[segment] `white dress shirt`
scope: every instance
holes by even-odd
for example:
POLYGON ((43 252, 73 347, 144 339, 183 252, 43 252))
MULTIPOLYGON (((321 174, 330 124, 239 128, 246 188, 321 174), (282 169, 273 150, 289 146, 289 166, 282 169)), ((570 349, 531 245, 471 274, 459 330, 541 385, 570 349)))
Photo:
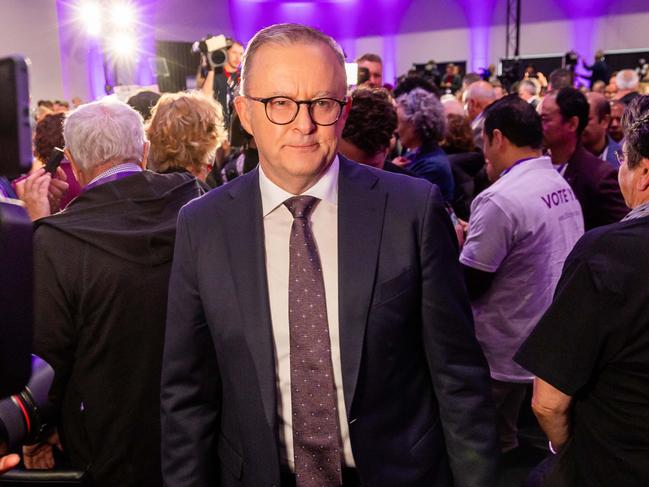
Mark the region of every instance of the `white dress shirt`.
MULTIPOLYGON (((280 452, 282 463, 294 471, 291 394, 289 308, 288 290, 289 286, 290 232, 294 218, 283 203, 294 195, 277 186, 264 173, 260 164, 259 177, 264 225, 267 275, 277 377, 279 430, 281 446, 280 452)), ((328 169, 316 184, 301 194, 321 199, 311 214, 310 223, 320 257, 324 283, 334 378, 342 446, 345 464, 350 467, 355 466, 351 448, 344 397, 340 348, 338 290, 338 256, 337 229, 339 160, 337 156, 328 169)))

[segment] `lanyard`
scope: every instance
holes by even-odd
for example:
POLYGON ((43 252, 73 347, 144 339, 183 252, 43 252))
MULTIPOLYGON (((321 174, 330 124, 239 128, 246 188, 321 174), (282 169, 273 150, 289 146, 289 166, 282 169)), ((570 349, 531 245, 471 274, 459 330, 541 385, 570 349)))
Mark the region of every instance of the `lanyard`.
POLYGON ((516 161, 513 165, 501 172, 500 177, 502 177, 512 170, 514 167, 522 163, 530 160, 537 159, 537 157, 531 157, 522 159, 516 161))
POLYGON ((556 168, 557 172, 563 176, 565 169, 567 165, 567 163, 564 163, 562 164, 556 168))

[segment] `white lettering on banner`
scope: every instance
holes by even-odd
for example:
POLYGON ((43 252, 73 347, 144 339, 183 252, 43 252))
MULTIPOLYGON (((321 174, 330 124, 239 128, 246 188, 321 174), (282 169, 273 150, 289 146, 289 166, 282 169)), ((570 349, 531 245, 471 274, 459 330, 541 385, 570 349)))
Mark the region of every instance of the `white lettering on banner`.
POLYGON ((567 189, 561 189, 540 197, 549 209, 558 206, 562 204, 571 202, 576 199, 574 194, 571 189, 565 188, 567 189))

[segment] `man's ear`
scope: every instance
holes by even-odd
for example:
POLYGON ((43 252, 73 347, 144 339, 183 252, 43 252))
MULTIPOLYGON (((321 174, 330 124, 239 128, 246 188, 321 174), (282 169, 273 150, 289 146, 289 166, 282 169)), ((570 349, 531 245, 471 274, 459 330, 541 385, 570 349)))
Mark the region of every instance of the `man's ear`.
POLYGON ((350 97, 352 96, 348 97, 347 101, 344 107, 341 115, 339 121, 341 121, 345 124, 351 108, 352 102, 352 98, 350 97))
POLYGON ((501 148, 504 141, 504 137, 500 129, 494 129, 492 133, 492 136, 491 140, 490 145, 497 149, 501 148))
POLYGON ((74 175, 76 180, 80 182, 80 175, 81 171, 74 158, 69 150, 70 149, 65 148, 64 150, 64 154, 65 158, 69 161, 74 175))
POLYGON ((143 152, 142 159, 140 163, 140 166, 145 170, 147 169, 148 161, 148 156, 150 148, 150 141, 146 141, 143 146, 143 152))
POLYGON ((608 127, 610 123, 611 119, 611 117, 608 113, 607 115, 606 113, 600 122, 600 124, 606 127, 608 127))
POLYGON ((637 185, 637 189, 643 192, 649 189, 649 158, 642 158, 638 166, 635 170, 639 172, 640 175, 638 179, 637 185))
POLYGON ((237 96, 234 101, 235 108, 242 126, 248 133, 254 136, 251 126, 250 113, 250 107, 249 100, 243 96, 237 96))
POLYGON ((579 125, 579 117, 577 116, 571 116, 567 122, 567 123, 570 129, 577 133, 577 132, 579 125))

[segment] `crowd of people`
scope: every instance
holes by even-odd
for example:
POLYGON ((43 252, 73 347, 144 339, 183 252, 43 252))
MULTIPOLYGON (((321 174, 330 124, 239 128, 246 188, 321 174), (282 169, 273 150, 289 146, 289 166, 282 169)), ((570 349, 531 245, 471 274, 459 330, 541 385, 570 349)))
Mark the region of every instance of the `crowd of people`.
POLYGON ((297 23, 262 28, 246 46, 231 40, 228 72, 205 72, 202 92, 140 93, 123 103, 110 97, 89 103, 39 105, 34 133, 34 168, 29 175, 1 184, 4 195, 22 199, 35 226, 34 351, 56 371, 49 395, 58 412, 56 428, 20 452, 26 469, 74 468, 87 470, 96 486, 222 485, 227 486, 496 486, 499 461, 517 450, 519 416, 532 389, 532 408, 552 452, 529 476, 526 486, 649 486, 649 297, 642 283, 649 268, 649 254, 642 239, 649 231, 649 99, 635 70, 623 70, 585 90, 574 87, 574 73, 560 68, 546 77, 530 68, 507 92, 497 79, 471 72, 461 77, 452 64, 438 81, 414 72, 385 87, 380 56, 367 53, 356 60, 368 77, 351 90, 345 78, 345 57, 335 39, 297 23), (42 167, 59 148, 66 155, 54 173, 42 167))

